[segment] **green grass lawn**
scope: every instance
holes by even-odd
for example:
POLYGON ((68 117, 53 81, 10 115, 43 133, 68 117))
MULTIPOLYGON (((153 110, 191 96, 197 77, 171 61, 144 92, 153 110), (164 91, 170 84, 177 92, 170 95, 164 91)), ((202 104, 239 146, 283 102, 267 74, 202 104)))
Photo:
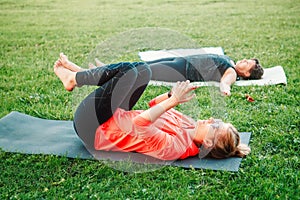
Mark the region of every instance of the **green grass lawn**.
MULTIPOLYGON (((42 0, 6 0, 0 2, 0 42, 0 106, 0 118, 13 111, 17 111, 34 116, 49 119, 72 120, 76 102, 80 101, 75 94, 80 94, 80 89, 70 93, 64 90, 61 83, 54 74, 52 66, 61 51, 67 54, 71 60, 81 65, 85 65, 96 48, 100 49, 97 55, 106 62, 114 62, 120 60, 136 60, 138 51, 151 49, 220 46, 224 48, 226 54, 235 59, 258 57, 265 68, 280 65, 284 67, 288 80, 288 86, 241 87, 233 86, 230 98, 211 97, 209 88, 201 88, 196 92, 200 118, 207 118, 217 113, 225 120, 231 122, 242 132, 252 132, 250 144, 252 152, 247 158, 243 159, 238 172, 186 169, 175 167, 165 167, 144 173, 129 173, 112 168, 103 162, 42 155, 27 155, 0 151, 0 199, 193 199, 299 199, 300 138, 299 131, 300 106, 299 40, 300 2, 295 0, 255 0, 251 1, 241 0, 187 0, 152 1, 124 0, 113 1, 105 0, 70 1, 42 0), (256 101, 252 103, 246 102, 244 95, 249 93, 256 101)), ((146 108, 145 102, 169 88, 149 86, 136 108, 146 108)), ((178 108, 184 111, 189 111, 185 106, 178 108)))

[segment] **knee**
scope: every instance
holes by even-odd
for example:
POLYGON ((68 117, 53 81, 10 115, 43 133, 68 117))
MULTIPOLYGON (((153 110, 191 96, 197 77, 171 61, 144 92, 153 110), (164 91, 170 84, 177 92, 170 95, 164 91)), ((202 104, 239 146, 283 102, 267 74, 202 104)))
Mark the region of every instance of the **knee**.
POLYGON ((137 67, 139 74, 140 75, 146 79, 149 79, 149 81, 152 75, 152 71, 149 64, 143 62, 139 62, 138 66, 137 67))
POLYGON ((144 63, 143 67, 144 65, 144 75, 143 73, 144 77, 145 77, 149 79, 150 79, 152 75, 152 71, 149 65, 145 63, 144 63))

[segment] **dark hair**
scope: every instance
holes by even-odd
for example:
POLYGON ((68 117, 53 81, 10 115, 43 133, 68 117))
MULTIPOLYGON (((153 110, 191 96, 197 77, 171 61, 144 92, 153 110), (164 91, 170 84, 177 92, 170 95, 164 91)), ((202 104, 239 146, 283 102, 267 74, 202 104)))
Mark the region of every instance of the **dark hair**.
POLYGON ((250 60, 254 60, 255 62, 255 66, 251 69, 250 76, 249 75, 248 79, 261 79, 261 78, 264 73, 264 71, 261 65, 260 64, 258 59, 254 58, 250 60))

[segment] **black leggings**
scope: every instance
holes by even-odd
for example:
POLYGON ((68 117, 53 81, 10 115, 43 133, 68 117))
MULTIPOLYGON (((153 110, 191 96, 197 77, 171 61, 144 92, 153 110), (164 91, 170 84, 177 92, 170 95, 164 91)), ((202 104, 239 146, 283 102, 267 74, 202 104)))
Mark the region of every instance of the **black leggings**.
POLYGON ((187 80, 186 75, 186 59, 181 57, 177 57, 175 58, 165 58, 153 61, 147 62, 148 63, 152 72, 152 76, 151 80, 164 81, 172 82, 183 81, 187 80))
POLYGON ((134 62, 132 63, 126 62, 116 64, 112 64, 90 70, 79 72, 76 75, 76 81, 78 86, 87 85, 95 85, 100 86, 90 94, 81 102, 74 115, 74 127, 76 132, 87 148, 91 148, 94 149, 94 140, 96 129, 102 124, 112 117, 117 108, 121 108, 127 110, 131 110, 138 100, 144 91, 151 77, 151 70, 147 64, 140 62, 134 62))

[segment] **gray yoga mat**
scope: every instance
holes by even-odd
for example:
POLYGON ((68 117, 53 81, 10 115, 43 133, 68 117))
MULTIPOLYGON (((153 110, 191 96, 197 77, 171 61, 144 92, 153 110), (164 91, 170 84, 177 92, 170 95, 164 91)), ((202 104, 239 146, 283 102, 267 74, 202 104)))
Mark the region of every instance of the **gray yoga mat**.
MULTIPOLYGON (((103 151, 87 151, 81 141, 76 134, 73 128, 73 122, 71 121, 51 120, 38 118, 14 111, 0 119, 0 149, 7 152, 15 152, 27 154, 43 154, 63 156, 74 158, 91 159, 115 161, 129 161, 135 163, 140 163, 166 165, 171 165, 186 168, 221 170, 232 171, 238 171, 242 158, 237 158, 217 159, 207 158, 199 159, 197 156, 188 158, 183 160, 173 161, 162 161, 149 156, 144 155, 137 153, 111 152, 103 151)), ((240 134, 242 142, 248 144, 252 133, 244 132, 240 134)))

